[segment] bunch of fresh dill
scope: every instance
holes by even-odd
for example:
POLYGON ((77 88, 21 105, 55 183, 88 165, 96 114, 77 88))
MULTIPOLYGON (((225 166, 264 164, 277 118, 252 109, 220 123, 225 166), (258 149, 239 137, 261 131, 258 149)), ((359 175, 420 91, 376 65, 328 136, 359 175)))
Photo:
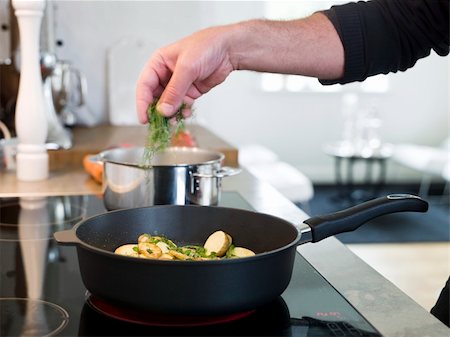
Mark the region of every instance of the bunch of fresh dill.
POLYGON ((154 100, 149 106, 147 110, 148 124, 148 132, 145 145, 142 162, 142 166, 151 166, 151 161, 155 154, 167 148, 170 143, 171 138, 185 129, 184 119, 182 115, 182 112, 186 104, 182 104, 175 115, 176 123, 172 126, 168 118, 164 117, 156 108, 158 100, 154 100))

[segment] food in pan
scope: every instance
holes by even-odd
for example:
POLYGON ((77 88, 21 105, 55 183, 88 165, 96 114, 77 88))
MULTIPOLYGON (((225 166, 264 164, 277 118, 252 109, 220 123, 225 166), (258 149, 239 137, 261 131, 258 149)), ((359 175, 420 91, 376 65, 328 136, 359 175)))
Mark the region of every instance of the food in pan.
POLYGON ((140 258, 168 260, 202 260, 240 258, 252 256, 256 254, 249 249, 242 247, 235 247, 232 242, 232 237, 223 231, 216 231, 208 237, 203 246, 191 245, 178 246, 171 240, 163 236, 154 236, 147 234, 143 234, 139 236, 136 243, 122 245, 115 250, 116 254, 140 258))

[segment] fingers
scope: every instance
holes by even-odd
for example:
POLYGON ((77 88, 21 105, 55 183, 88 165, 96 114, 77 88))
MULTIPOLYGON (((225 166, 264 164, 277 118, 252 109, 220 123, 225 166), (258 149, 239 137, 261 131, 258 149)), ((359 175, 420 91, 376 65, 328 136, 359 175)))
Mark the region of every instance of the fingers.
POLYGON ((153 98, 151 91, 146 89, 147 87, 143 85, 141 85, 137 87, 136 92, 136 109, 138 117, 139 122, 143 124, 147 123, 147 111, 148 105, 152 102, 153 98))
POLYGON ((140 123, 145 124, 147 121, 147 110, 148 106, 153 100, 152 87, 152 83, 148 76, 143 75, 144 71, 140 76, 137 83, 136 90, 136 110, 138 115, 138 119, 140 123))
POLYGON ((178 60, 173 73, 159 100, 158 107, 157 107, 161 114, 167 117, 171 117, 178 109, 182 104, 185 97, 189 97, 188 91, 191 91, 190 94, 196 94, 192 92, 193 90, 193 83, 196 79, 196 75, 192 68, 184 66, 180 60, 178 60))
MULTIPOLYGON (((190 97, 185 97, 183 101, 182 106, 181 114, 184 119, 188 118, 192 116, 192 108, 194 101, 194 99, 190 97)), ((171 115, 173 116, 169 117, 169 121, 171 125, 176 125, 177 121, 177 119, 176 115, 171 115)), ((176 113, 180 112, 180 108, 176 109, 176 113)))
MULTIPOLYGON (((147 109, 149 105, 154 99, 159 97, 158 111, 167 117, 172 117, 183 103, 191 107, 195 99, 202 95, 192 83, 195 77, 193 70, 178 64, 173 72, 164 62, 162 56, 159 60, 159 55, 154 55, 147 63, 142 70, 137 82, 136 91, 136 108, 139 121, 144 124, 147 123, 147 109)), ((186 109, 184 116, 190 116, 190 109, 186 109)))
POLYGON ((163 90, 160 83, 169 80, 171 72, 169 70, 160 59, 158 55, 154 55, 148 61, 141 72, 137 81, 136 88, 136 109, 139 121, 144 124, 147 123, 147 108, 154 98, 159 96, 163 90))

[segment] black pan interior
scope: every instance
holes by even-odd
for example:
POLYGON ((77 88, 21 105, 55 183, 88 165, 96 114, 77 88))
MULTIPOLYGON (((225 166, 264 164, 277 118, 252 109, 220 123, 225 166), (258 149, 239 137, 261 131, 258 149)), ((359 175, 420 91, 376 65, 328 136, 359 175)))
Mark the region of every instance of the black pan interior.
POLYGON ((129 243, 136 243, 138 236, 145 232, 154 235, 162 235, 174 241, 177 245, 192 244, 202 245, 210 234, 217 230, 223 230, 232 236, 234 245, 251 249, 256 253, 268 252, 293 243, 298 238, 298 230, 290 223, 282 219, 272 216, 255 212, 230 208, 202 206, 181 206, 172 205, 168 206, 158 206, 120 210, 107 213, 87 219, 76 230, 77 237, 83 242, 94 247, 113 252, 118 246, 129 243))

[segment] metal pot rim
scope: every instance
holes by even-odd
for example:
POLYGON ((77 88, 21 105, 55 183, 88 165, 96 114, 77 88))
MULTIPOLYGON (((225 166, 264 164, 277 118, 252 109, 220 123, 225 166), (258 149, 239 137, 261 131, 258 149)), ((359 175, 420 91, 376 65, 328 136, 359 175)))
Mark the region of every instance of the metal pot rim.
POLYGON ((226 156, 223 153, 216 151, 195 147, 169 147, 159 153, 175 153, 198 155, 208 155, 216 158, 204 161, 183 162, 170 164, 152 164, 146 165, 130 161, 121 161, 113 159, 108 159, 108 156, 115 153, 135 151, 140 152, 144 152, 144 147, 129 147, 127 148, 117 148, 100 152, 97 156, 97 160, 102 162, 145 169, 149 169, 153 167, 183 167, 205 165, 209 165, 222 162, 226 156))

